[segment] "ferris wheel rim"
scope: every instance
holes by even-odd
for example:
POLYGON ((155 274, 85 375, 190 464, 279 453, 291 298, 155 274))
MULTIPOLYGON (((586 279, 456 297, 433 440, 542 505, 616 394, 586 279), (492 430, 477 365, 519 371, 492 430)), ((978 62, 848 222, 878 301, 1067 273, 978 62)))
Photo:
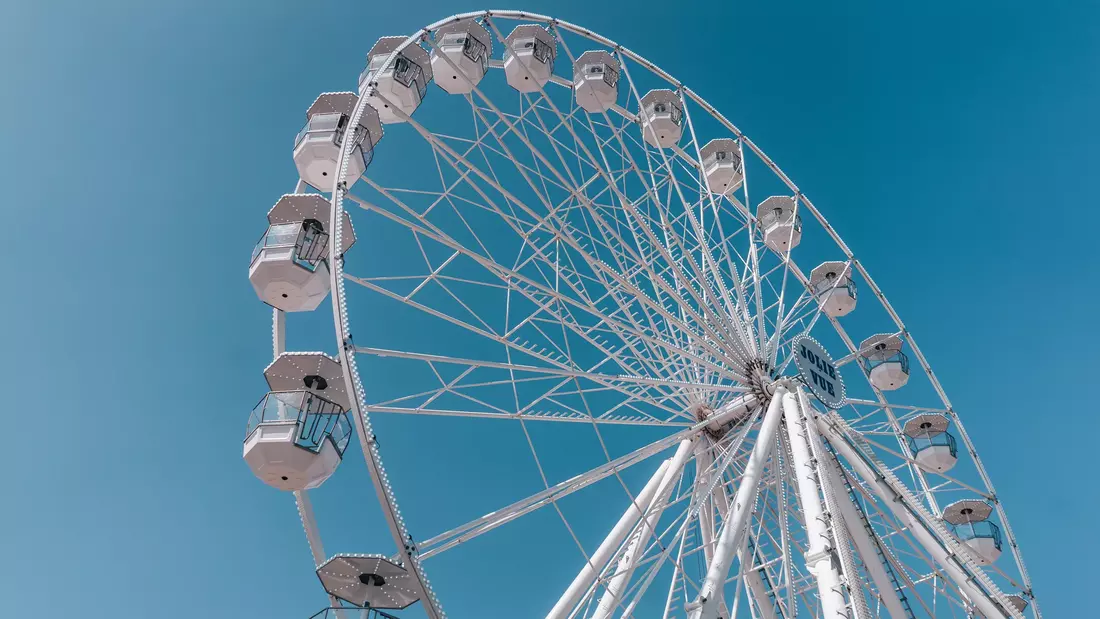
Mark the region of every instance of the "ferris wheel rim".
MULTIPOLYGON (((702 97, 642 56, 588 29, 544 15, 520 11, 476 11, 450 16, 423 28, 407 38, 392 52, 385 63, 390 64, 405 47, 413 45, 444 25, 466 19, 498 17, 529 20, 561 28, 611 48, 636 62, 663 79, 717 120, 753 151, 791 190, 801 205, 807 207, 845 255, 849 266, 859 272, 899 328, 935 389, 969 449, 979 473, 992 493, 993 486, 963 426, 930 366, 898 315, 865 268, 855 257, 837 233, 813 204, 767 155, 702 97)), ((397 504, 385 476, 385 470, 373 439, 363 397, 364 389, 356 364, 356 351, 350 337, 350 321, 347 314, 341 236, 335 220, 344 213, 343 198, 348 197, 347 174, 351 145, 349 140, 341 149, 338 164, 339 172, 333 180, 330 227, 334 232, 329 251, 330 276, 337 340, 346 372, 344 376, 348 392, 353 401, 351 412, 356 419, 357 431, 387 520, 399 548, 407 535, 397 504)), ((424 588, 430 616, 443 616, 427 582, 422 576, 415 554, 406 548, 405 557, 424 588)), ((1019 552, 1002 506, 998 501, 995 506, 1015 553, 1019 552)), ((361 96, 352 115, 352 125, 356 125, 367 104, 365 98, 361 96)), ((1030 581, 1021 558, 1017 555, 1017 563, 1030 590, 1030 581)), ((879 393, 880 406, 890 406, 889 402, 879 393)), ((830 317, 836 329, 841 329, 835 320, 830 317)), ((786 261, 794 262, 788 254, 786 261)), ((804 273, 801 278, 808 281, 804 273)))

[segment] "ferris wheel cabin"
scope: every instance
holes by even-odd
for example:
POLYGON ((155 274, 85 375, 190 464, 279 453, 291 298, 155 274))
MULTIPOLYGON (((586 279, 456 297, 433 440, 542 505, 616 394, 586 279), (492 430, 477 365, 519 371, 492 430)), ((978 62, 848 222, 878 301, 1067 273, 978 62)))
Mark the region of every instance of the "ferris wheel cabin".
POLYGON ((757 208, 757 220, 764 236, 764 241, 767 246, 777 253, 783 253, 795 248, 800 243, 802 224, 801 219, 796 212, 796 202, 794 197, 786 196, 771 196, 760 203, 757 208))
POLYGON ((897 335, 889 334, 877 334, 863 341, 859 347, 862 365, 867 373, 872 384, 881 391, 887 391, 899 389, 907 383, 910 373, 908 356, 902 350, 902 341, 897 335))
POLYGON ((428 83, 434 78, 428 52, 418 45, 410 44, 399 52, 392 63, 386 64, 390 56, 407 38, 399 36, 380 38, 367 54, 367 65, 359 77, 359 95, 363 96, 372 82, 376 87, 367 98, 368 103, 373 107, 382 123, 388 124, 404 122, 405 118, 397 115, 396 110, 407 116, 412 116, 424 98, 428 83))
POLYGON ((590 113, 597 114, 608 111, 616 103, 618 96, 619 63, 611 53, 604 51, 586 51, 576 59, 573 69, 573 88, 578 106, 590 113))
POLYGON ((1002 541, 1000 529, 994 522, 988 520, 992 512, 992 506, 983 500, 965 499, 951 504, 944 508, 942 519, 951 525, 955 536, 969 547, 982 565, 993 563, 1002 553, 1002 541))
POLYGON ((957 461, 957 444, 955 439, 947 430, 950 421, 946 416, 939 414, 922 414, 911 419, 903 426, 903 432, 908 438, 909 448, 915 460, 925 469, 944 473, 954 467, 957 461))
POLYGON ((650 91, 641 98, 641 108, 639 114, 643 137, 646 143, 658 148, 668 148, 677 144, 682 137, 683 113, 682 99, 674 91, 665 89, 658 89, 650 91))
MULTIPOLYGON (((316 572, 326 592, 339 599, 362 608, 391 610, 406 608, 420 599, 414 578, 405 567, 383 555, 365 554, 337 554, 317 568, 316 572)), ((354 618, 367 617, 359 614, 351 615, 335 615, 334 619, 354 618)), ((345 609, 353 612, 357 609, 345 609)))
POLYGON ((741 187, 744 178, 743 173, 741 150, 736 140, 727 138, 718 138, 710 141, 700 149, 702 169, 711 192, 719 194, 729 194, 741 187))
MULTIPOLYGON (((330 236, 326 228, 329 224, 330 203, 323 196, 316 194, 289 194, 281 197, 268 213, 269 226, 253 250, 249 270, 249 278, 259 298, 269 305, 286 312, 301 312, 314 310, 329 293, 328 247, 330 236)), ((344 213, 342 220, 342 242, 344 252, 356 241, 349 214, 344 213)))
POLYGON ((382 129, 378 114, 372 107, 365 107, 357 129, 349 129, 351 116, 359 97, 352 92, 322 93, 307 110, 307 123, 295 138, 294 159, 300 178, 311 186, 321 191, 331 191, 336 177, 339 156, 346 137, 356 141, 348 164, 347 179, 349 186, 358 179, 370 164, 374 147, 382 137, 382 129))
POLYGON ((824 262, 810 272, 810 286, 813 293, 818 299, 823 311, 830 317, 840 317, 848 314, 855 309, 857 298, 856 287, 851 277, 851 268, 847 263, 839 261, 824 262))
POLYGON ((504 70, 507 82, 519 92, 527 93, 536 92, 545 86, 551 76, 557 52, 555 39, 544 27, 535 25, 519 25, 505 38, 504 63, 504 70))
POLYGON ((284 353, 274 360, 264 371, 270 390, 254 408, 248 422, 244 447, 244 458, 255 475, 265 483, 281 490, 298 491, 317 487, 334 473, 351 438, 351 424, 346 414, 349 407, 341 365, 334 358, 319 352, 305 353, 284 353))
POLYGON ((482 25, 472 19, 466 19, 442 26, 436 31, 434 45, 430 55, 430 62, 437 84, 450 94, 468 94, 478 85, 487 71, 492 45, 490 34, 482 25))

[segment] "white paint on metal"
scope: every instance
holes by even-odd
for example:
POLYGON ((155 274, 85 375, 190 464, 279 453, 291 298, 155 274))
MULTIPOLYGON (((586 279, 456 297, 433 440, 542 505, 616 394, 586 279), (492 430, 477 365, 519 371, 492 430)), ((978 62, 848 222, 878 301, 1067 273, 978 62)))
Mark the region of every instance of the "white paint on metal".
MULTIPOLYGON (((671 460, 666 460, 661 464, 642 490, 631 503, 597 549, 593 552, 565 592, 547 615, 547 619, 564 619, 570 616, 573 608, 596 579, 626 537, 643 514, 646 508, 652 501, 665 476, 665 471, 669 469, 671 460)), ((681 445, 687 443, 690 450, 690 441, 685 440, 681 445)))
POLYGON ((776 432, 782 417, 780 397, 786 392, 785 386, 777 385, 761 424, 757 440, 745 466, 745 470, 735 495, 729 516, 724 522, 695 607, 690 614, 691 619, 717 619, 719 611, 718 603, 723 598, 719 592, 724 586, 737 550, 741 547, 743 538, 759 489, 760 481, 764 466, 771 454, 776 432))

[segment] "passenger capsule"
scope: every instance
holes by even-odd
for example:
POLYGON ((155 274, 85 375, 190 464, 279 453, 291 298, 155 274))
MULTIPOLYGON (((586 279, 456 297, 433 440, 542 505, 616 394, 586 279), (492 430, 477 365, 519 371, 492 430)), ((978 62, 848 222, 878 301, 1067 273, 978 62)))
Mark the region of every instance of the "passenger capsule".
POLYGON ((604 51, 586 51, 578 57, 574 64, 573 87, 577 105, 589 113, 598 114, 610 110, 618 99, 619 63, 611 53, 604 51))
POLYGON ((377 113, 370 105, 365 108, 357 127, 349 128, 351 117, 359 97, 351 92, 321 94, 306 112, 307 122, 296 138, 294 145, 294 159, 300 178, 311 186, 321 191, 332 192, 337 174, 337 162, 346 139, 354 140, 351 159, 349 159, 346 179, 349 187, 357 181, 370 164, 375 146, 382 137, 382 127, 377 113))
POLYGON ((700 151, 702 171, 706 178, 710 191, 719 194, 731 194, 742 186, 744 175, 741 150, 736 140, 725 138, 718 138, 708 142, 700 151))
POLYGON ((248 423, 244 445, 244 458, 255 475, 265 483, 281 490, 298 491, 317 487, 332 475, 339 464, 350 440, 353 428, 346 414, 350 404, 345 389, 341 364, 330 356, 317 352, 281 354, 264 371, 270 390, 253 409, 248 423))
POLYGON ((486 72, 491 52, 492 44, 489 32, 480 24, 471 18, 443 25, 435 32, 434 45, 430 55, 430 61, 436 83, 450 94, 468 94, 479 84, 486 72))
POLYGON ((831 317, 840 317, 848 314, 855 308, 857 298, 856 287, 851 275, 852 268, 844 262, 832 261, 821 264, 810 272, 810 285, 812 293, 816 296, 824 312, 831 317))
POLYGON ((553 36, 544 27, 535 25, 519 25, 505 38, 504 61, 504 70, 507 82, 519 92, 528 93, 536 92, 545 86, 552 74, 554 62, 557 54, 556 42, 553 36))
POLYGON ((794 198, 789 196, 772 196, 761 202, 757 208, 757 221, 764 237, 764 244, 777 253, 784 253, 794 248, 800 243, 802 224, 800 216, 796 212, 796 202, 794 198))
POLYGON ((367 54, 367 65, 359 78, 359 95, 363 96, 372 82, 376 86, 367 99, 368 103, 376 110, 382 123, 388 124, 405 122, 404 116, 411 117, 425 97, 428 83, 434 78, 428 52, 418 45, 409 44, 397 54, 392 63, 386 63, 390 56, 407 38, 398 36, 380 38, 367 54), (397 115, 398 111, 405 116, 397 115))
POLYGON ((992 512, 992 506, 983 500, 965 499, 948 505, 943 511, 943 520, 951 525, 955 536, 972 550, 979 563, 984 565, 992 563, 1000 556, 1002 549, 1001 531, 998 526, 988 519, 992 512))
POLYGON ((944 472, 954 467, 957 462, 957 444, 955 438, 947 430, 950 421, 946 416, 939 414, 921 414, 907 421, 903 428, 913 458, 926 470, 944 472))
MULTIPOLYGON (((330 283, 328 257, 330 235, 328 230, 330 210, 330 202, 319 194, 289 194, 281 197, 268 214, 269 226, 253 249, 249 270, 249 278, 259 298, 267 304, 286 312, 301 312, 314 310, 328 294, 330 283)), ((346 251, 356 240, 349 215, 345 212, 342 219, 342 251, 346 251)))
POLYGON ((871 383, 878 389, 882 391, 887 391, 899 389, 907 383, 910 375, 909 359, 902 349, 902 341, 898 336, 890 334, 878 334, 863 341, 859 347, 862 364, 869 377, 871 383))
POLYGON ((681 100, 675 91, 664 89, 650 91, 642 97, 639 113, 643 139, 652 146, 660 148, 668 148, 677 144, 681 138, 683 127, 683 109, 681 100))
MULTIPOLYGON (((383 555, 351 554, 337 554, 315 569, 323 587, 331 595, 366 610, 373 609, 395 610, 406 608, 420 599, 421 586, 406 568, 383 555)), ((368 615, 350 609, 343 609, 352 613, 343 612, 333 615, 332 619, 367 619, 368 615)))

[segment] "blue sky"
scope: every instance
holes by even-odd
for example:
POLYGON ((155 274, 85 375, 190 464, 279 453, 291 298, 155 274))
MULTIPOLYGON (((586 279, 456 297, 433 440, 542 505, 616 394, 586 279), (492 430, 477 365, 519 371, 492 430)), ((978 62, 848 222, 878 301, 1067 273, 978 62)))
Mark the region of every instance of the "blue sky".
MULTIPOLYGON (((0 361, 8 387, 6 419, 12 432, 0 458, 9 472, 0 524, 0 615, 18 617, 44 605, 79 606, 88 618, 152 612, 157 617, 305 617, 324 604, 291 499, 255 481, 239 456, 247 412, 265 389, 260 371, 270 358, 270 316, 246 282, 246 259, 273 199, 294 186, 291 140, 316 93, 352 87, 366 51, 378 36, 406 33, 445 15, 484 7, 440 2, 44 2, 0 3, 1 171, 6 194, 0 205, 11 224, 7 293, 0 317, 9 327, 0 361)), ((625 13, 608 4, 563 0, 519 6, 583 24, 629 46, 693 87, 755 139, 820 206, 901 313, 963 416, 1006 505, 1047 617, 1080 616, 1092 601, 1098 486, 1089 473, 1100 427, 1090 393, 1100 366, 1094 326, 1098 262, 1091 237, 1100 222, 1094 203, 1100 97, 1100 8, 1091 3, 927 3, 906 7, 855 1, 840 9, 816 3, 641 3, 625 13)), ((334 537, 361 552, 383 539, 371 489, 348 484, 325 505, 334 537)), ((484 460, 486 474, 527 453, 519 438, 484 460)), ((318 313, 319 345, 331 348, 329 315, 318 313)), ((434 466, 430 459, 394 457, 401 466, 434 466)), ((429 499, 408 498, 414 507, 431 507, 429 499)))

